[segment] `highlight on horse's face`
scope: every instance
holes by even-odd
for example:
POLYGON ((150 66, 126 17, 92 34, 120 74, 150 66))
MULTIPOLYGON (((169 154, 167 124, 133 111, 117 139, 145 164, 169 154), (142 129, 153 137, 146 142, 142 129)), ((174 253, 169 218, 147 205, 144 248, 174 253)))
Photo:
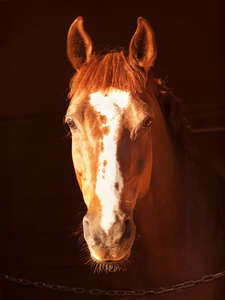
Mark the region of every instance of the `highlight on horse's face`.
MULTIPOLYGON (((151 124, 154 116, 149 102, 143 99, 139 93, 135 94, 126 89, 110 87, 106 90, 94 89, 87 93, 78 94, 74 93, 66 115, 66 121, 71 129, 72 137, 72 154, 75 171, 87 208, 87 212, 83 219, 83 231, 92 259, 98 263, 111 265, 125 261, 130 256, 131 248, 134 242, 136 229, 133 218, 133 211, 137 200, 142 198, 148 190, 151 176, 152 153, 151 148, 151 124)), ((137 29, 131 41, 128 61, 143 69, 147 72, 154 62, 156 54, 154 35, 150 26, 146 20, 139 18, 137 29)), ((68 34, 67 51, 69 58, 78 74, 84 65, 88 68, 88 64, 92 56, 92 43, 90 38, 83 27, 83 19, 79 16, 71 26, 68 34)))

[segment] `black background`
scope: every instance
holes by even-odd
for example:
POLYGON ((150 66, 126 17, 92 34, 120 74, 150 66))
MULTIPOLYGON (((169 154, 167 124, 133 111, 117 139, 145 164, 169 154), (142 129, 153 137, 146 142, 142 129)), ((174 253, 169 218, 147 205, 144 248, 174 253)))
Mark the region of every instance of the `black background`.
MULTIPOLYGON (((0 159, 0 272, 37 281, 67 285, 95 288, 98 275, 93 275, 83 261, 77 236, 70 237, 80 224, 85 208, 75 177, 71 159, 70 140, 65 137, 67 133, 63 125, 63 118, 68 105, 67 98, 69 81, 74 72, 66 56, 66 37, 70 25, 79 14, 84 17, 85 26, 95 46, 128 47, 131 38, 136 29, 137 17, 142 16, 149 20, 155 31, 158 51, 154 72, 159 78, 167 78, 169 87, 173 88, 175 94, 182 98, 193 128, 193 137, 199 148, 200 154, 209 161, 225 176, 225 130, 225 100, 224 79, 225 75, 224 10, 224 0, 155 1, 126 1, 70 0, 48 1, 0 1, 0 159)), ((73 299, 74 295, 28 287, 0 281, 0 299, 73 299)))

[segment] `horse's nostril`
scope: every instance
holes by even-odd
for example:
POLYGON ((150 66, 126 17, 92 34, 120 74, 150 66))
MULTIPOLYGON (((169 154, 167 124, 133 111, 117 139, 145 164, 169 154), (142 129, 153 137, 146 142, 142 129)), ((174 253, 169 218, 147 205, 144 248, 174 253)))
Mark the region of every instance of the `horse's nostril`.
POLYGON ((125 228, 124 233, 122 238, 123 240, 128 239, 130 238, 131 234, 131 220, 129 219, 127 219, 124 224, 125 224, 125 228))
POLYGON ((87 218, 85 217, 84 216, 83 222, 83 226, 84 236, 87 237, 90 235, 89 226, 89 222, 87 218))
POLYGON ((90 233, 90 225, 88 220, 86 216, 85 218, 84 216, 83 223, 84 236, 88 244, 93 247, 93 245, 94 247, 96 243, 94 239, 90 233))
POLYGON ((87 218, 84 218, 83 222, 83 226, 86 231, 89 227, 89 220, 88 222, 87 218))

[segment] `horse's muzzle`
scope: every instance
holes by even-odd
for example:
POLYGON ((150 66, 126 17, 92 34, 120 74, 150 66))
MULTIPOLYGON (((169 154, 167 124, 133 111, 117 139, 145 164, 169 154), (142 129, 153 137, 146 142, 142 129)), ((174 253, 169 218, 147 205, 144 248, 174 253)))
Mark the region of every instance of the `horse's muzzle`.
POLYGON ((117 220, 111 227, 107 233, 103 230, 96 218, 92 218, 91 214, 87 213, 83 220, 83 225, 84 237, 87 243, 92 258, 97 262, 106 262, 110 263, 117 262, 121 262, 125 261, 129 257, 132 245, 134 240, 136 229, 135 225, 132 219, 126 215, 122 217, 115 219, 117 220))

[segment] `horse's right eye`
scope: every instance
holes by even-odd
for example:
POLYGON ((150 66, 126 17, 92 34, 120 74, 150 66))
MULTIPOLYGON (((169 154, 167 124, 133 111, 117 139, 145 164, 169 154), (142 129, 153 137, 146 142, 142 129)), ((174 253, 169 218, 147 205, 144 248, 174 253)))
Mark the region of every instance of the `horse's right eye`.
POLYGON ((75 123, 72 118, 68 117, 66 117, 65 122, 65 124, 66 122, 68 126, 72 129, 76 129, 77 128, 75 123))

